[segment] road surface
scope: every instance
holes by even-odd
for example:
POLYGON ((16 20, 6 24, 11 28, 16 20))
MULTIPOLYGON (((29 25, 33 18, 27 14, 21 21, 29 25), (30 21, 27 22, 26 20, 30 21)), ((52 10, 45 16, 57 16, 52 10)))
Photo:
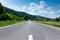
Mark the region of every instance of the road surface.
POLYGON ((13 25, 3 28, 0 29, 0 40, 60 40, 60 30, 50 27, 49 27, 45 25, 40 24, 36 22, 28 21, 24 22, 19 24, 13 25))

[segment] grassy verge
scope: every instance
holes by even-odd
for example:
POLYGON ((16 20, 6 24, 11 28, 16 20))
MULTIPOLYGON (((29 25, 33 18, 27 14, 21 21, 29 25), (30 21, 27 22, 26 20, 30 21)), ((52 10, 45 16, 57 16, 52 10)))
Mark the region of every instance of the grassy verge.
POLYGON ((1 27, 14 24, 22 21, 18 21, 14 20, 12 21, 0 21, 0 27, 1 27))
POLYGON ((37 21, 37 22, 46 24, 51 25, 57 27, 59 27, 60 29, 60 22, 50 21, 37 21))

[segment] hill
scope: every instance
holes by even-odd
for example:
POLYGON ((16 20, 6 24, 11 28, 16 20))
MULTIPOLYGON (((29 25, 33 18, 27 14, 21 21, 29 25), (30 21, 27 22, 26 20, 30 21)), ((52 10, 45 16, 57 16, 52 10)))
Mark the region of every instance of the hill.
MULTIPOLYGON (((11 16, 11 15, 14 15, 12 17, 14 17, 16 19, 16 17, 19 18, 20 17, 20 18, 23 18, 24 20, 53 20, 54 19, 46 18, 47 17, 37 16, 37 15, 32 15, 25 12, 18 11, 5 7, 0 3, 0 16, 2 16, 1 19, 3 18, 4 19, 5 18, 6 19, 7 17, 6 16, 8 16, 8 14, 11 16), (5 13, 8 13, 8 14, 5 13), (9 13, 10 13, 10 14, 9 13), (15 17, 16 16, 16 17, 15 17), (17 16, 18 16, 18 17, 17 16)), ((11 18, 9 17, 11 19, 11 18)))
POLYGON ((26 20, 44 20, 48 19, 51 20, 55 20, 53 19, 44 17, 35 15, 32 15, 25 12, 18 11, 5 7, 5 12, 9 13, 13 13, 15 15, 25 19, 26 20))
MULTIPOLYGON (((0 21, 6 21, 6 20, 24 20, 24 18, 22 18, 17 15, 15 15, 15 12, 17 12, 17 11, 14 11, 12 9, 11 10, 8 8, 5 7, 0 3, 0 21), (14 13, 13 12, 14 12, 14 13)), ((17 14, 17 13, 16 14, 17 14)))

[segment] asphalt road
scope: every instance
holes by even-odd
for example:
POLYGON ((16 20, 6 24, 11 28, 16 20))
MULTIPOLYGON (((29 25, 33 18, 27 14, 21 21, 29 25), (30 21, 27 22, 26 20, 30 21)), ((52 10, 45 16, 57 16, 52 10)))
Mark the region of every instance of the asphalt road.
POLYGON ((12 25, 8 27, 2 28, 0 30, 0 40, 60 40, 60 30, 54 28, 44 25, 40 24, 36 22, 28 21, 18 24, 14 25, 12 25), (32 36, 32 39, 29 38, 29 34, 31 38, 32 36))

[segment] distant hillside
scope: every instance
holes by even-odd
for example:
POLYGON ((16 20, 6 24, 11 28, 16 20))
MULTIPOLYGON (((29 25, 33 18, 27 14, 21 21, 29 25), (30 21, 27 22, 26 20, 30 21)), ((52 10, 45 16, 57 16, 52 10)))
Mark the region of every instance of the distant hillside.
POLYGON ((21 21, 26 19, 23 18, 18 16, 16 12, 18 12, 11 9, 4 7, 0 2, 0 21, 12 20, 16 20, 21 21))
POLYGON ((8 13, 12 13, 16 15, 25 19, 26 20, 47 20, 45 19, 51 20, 55 20, 53 19, 52 19, 40 16, 35 15, 31 15, 27 13, 19 11, 18 11, 5 7, 5 11, 8 13))

